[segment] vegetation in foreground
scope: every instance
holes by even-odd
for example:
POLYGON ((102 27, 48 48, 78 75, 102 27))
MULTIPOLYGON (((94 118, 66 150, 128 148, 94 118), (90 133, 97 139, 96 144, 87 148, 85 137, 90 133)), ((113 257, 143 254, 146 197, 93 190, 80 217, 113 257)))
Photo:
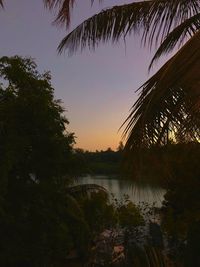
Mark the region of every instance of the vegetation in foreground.
MULTIPOLYGON (((99 192, 89 192, 86 187, 74 196, 70 187, 71 177, 82 174, 77 171, 77 166, 82 166, 81 158, 73 148, 74 140, 74 134, 66 131, 68 122, 63 113, 63 109, 60 101, 54 99, 53 91, 49 73, 40 74, 34 61, 29 58, 5 57, 0 59, 0 74, 2 81, 0 92, 0 170, 1 174, 0 207, 0 266, 17 267, 69 266, 73 257, 86 266, 111 266, 115 265, 128 266, 168 266, 168 260, 176 266, 193 267, 199 266, 199 236, 200 230, 199 219, 199 184, 200 170, 199 166, 200 148, 199 143, 170 144, 164 147, 147 149, 143 151, 143 175, 148 170, 151 175, 168 178, 166 185, 167 192, 163 206, 160 211, 144 206, 137 207, 127 199, 121 202, 117 200, 110 202, 105 191, 98 188, 93 189, 99 192), (161 222, 161 229, 156 222, 158 218, 161 222), (167 243, 167 247, 163 245, 163 238, 167 243)), ((139 163, 135 157, 135 164, 139 163)), ((113 153, 110 149, 107 153, 113 153)))

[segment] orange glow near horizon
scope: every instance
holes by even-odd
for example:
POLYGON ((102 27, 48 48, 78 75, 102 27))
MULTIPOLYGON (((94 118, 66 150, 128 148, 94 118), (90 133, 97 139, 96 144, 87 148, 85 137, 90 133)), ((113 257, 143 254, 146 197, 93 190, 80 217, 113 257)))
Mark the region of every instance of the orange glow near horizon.
POLYGON ((109 148, 113 149, 111 150, 116 150, 121 140, 121 135, 119 134, 108 134, 108 133, 104 135, 104 134, 99 133, 94 136, 93 134, 88 134, 86 137, 82 136, 82 138, 76 138, 76 141, 75 148, 81 148, 85 150, 94 151, 99 150, 106 150, 109 148))

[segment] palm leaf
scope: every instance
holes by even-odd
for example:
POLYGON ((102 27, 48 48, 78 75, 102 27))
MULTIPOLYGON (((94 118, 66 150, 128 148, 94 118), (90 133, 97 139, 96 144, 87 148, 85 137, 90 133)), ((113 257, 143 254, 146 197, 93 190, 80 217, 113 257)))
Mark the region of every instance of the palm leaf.
POLYGON ((127 252, 126 257, 127 255, 129 265, 131 266, 140 267, 140 266, 145 267, 165 267, 167 266, 165 258, 162 253, 159 249, 149 245, 142 246, 138 244, 134 243, 132 245, 127 248, 127 252))
POLYGON ((86 196, 91 193, 94 192, 96 192, 104 194, 107 196, 108 194, 107 190, 103 187, 99 185, 95 184, 80 184, 82 185, 71 186, 73 187, 68 187, 68 193, 73 196, 76 197, 82 197, 86 196))
POLYGON ((171 31, 186 20, 200 12, 200 2, 197 0, 153 0, 147 1, 135 2, 119 6, 115 6, 109 9, 104 10, 98 14, 97 14, 86 20, 65 37, 61 42, 58 49, 61 53, 64 49, 68 49, 69 53, 74 53, 80 48, 81 50, 88 46, 93 49, 101 42, 106 42, 110 40, 114 42, 118 41, 121 37, 133 32, 137 33, 142 31, 142 39, 145 45, 148 42, 151 47, 154 42, 163 41, 170 31, 171 31))
POLYGON ((76 0, 44 0, 44 2, 45 6, 51 10, 53 9, 58 11, 57 12, 56 18, 54 22, 54 23, 62 25, 65 25, 66 23, 66 27, 68 27, 70 23, 70 19, 71 9, 73 8, 75 1, 76 0))
MULTIPOLYGON (((71 11, 73 8, 76 1, 74 0, 44 0, 44 3, 47 8, 51 10, 57 10, 57 14, 54 23, 62 26, 66 25, 67 29, 70 23, 71 17, 71 11)), ((94 1, 95 0, 91 0, 92 5, 94 1)), ((100 2, 103 0, 99 0, 100 2)))
POLYGON ((150 64, 149 69, 151 68, 154 62, 164 54, 167 54, 177 46, 180 48, 183 43, 189 38, 193 36, 196 31, 199 30, 200 26, 200 14, 196 14, 198 15, 193 16, 185 21, 180 25, 176 27, 173 31, 168 34, 166 38, 161 44, 155 54, 150 64))
POLYGON ((74 197, 69 194, 66 194, 65 196, 66 206, 65 204, 66 212, 66 213, 70 215, 72 217, 79 217, 79 218, 83 217, 83 214, 79 204, 74 197))
POLYGON ((200 44, 200 30, 191 39, 153 76, 142 86, 142 91, 139 98, 132 108, 132 111, 125 123, 127 124, 124 134, 127 138, 127 142, 125 146, 125 151, 129 153, 133 151, 137 148, 148 147, 154 144, 166 144, 171 135, 171 137, 175 138, 175 134, 179 134, 180 132, 184 135, 188 136, 188 139, 193 140, 199 139, 200 135, 200 91, 199 87, 200 81, 200 52, 199 48, 200 44))
POLYGON ((149 265, 147 266, 158 267, 165 267, 167 266, 165 258, 162 253, 158 248, 151 246, 145 246, 145 248, 144 249, 147 256, 149 260, 149 265))

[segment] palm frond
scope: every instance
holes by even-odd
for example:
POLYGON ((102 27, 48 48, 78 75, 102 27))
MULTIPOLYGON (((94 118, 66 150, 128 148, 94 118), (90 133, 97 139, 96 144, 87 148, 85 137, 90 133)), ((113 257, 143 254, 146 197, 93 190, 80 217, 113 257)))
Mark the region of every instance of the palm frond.
POLYGON ((108 194, 107 190, 103 187, 99 185, 95 184, 83 184, 74 186, 68 188, 68 193, 73 196, 76 197, 82 197, 86 196, 91 193, 94 192, 98 192, 98 193, 100 192, 106 195, 108 195, 108 194))
POLYGON ((67 205, 66 206, 66 213, 74 216, 77 217, 81 218, 82 216, 82 211, 79 204, 74 197, 69 194, 66 194, 65 196, 65 200, 67 205))
POLYGON ((173 31, 168 34, 166 38, 161 44, 155 54, 150 64, 149 69, 150 70, 154 62, 163 55, 168 53, 171 52, 177 45, 179 49, 185 41, 186 42, 188 38, 192 37, 195 33, 196 31, 200 29, 200 14, 196 14, 198 15, 193 16, 185 21, 180 25, 176 27, 173 31))
POLYGON ((148 147, 154 144, 166 144, 171 136, 175 139, 175 134, 181 133, 188 136, 188 139, 193 140, 199 139, 200 135, 200 91, 199 87, 200 83, 200 52, 199 48, 200 44, 200 30, 163 66, 163 67, 142 86, 142 91, 139 98, 133 107, 131 113, 125 122, 126 126, 124 133, 127 138, 125 149, 128 153, 133 152, 135 148, 148 147))
MULTIPOLYGON (((66 28, 68 28, 71 18, 71 12, 73 8, 76 1, 74 0, 44 0, 44 3, 47 8, 51 10, 56 10, 57 12, 56 18, 54 22, 54 23, 59 25, 64 26, 65 24, 66 28)), ((93 4, 95 0, 91 0, 92 5, 93 4)), ((104 0, 99 0, 99 2, 103 1, 104 0)))
POLYGON ((93 49, 101 42, 106 42, 110 40, 114 42, 118 41, 122 37, 133 32, 138 33, 142 31, 142 40, 145 45, 148 42, 151 47, 154 42, 163 41, 168 34, 172 30, 192 16, 197 15, 200 11, 200 2, 197 0, 153 0, 147 1, 135 2, 119 6, 115 6, 109 9, 104 10, 86 20, 65 37, 61 42, 57 50, 61 53, 64 49, 68 49, 69 53, 74 53, 80 48, 81 50, 88 46, 93 49))
POLYGON ((134 243, 130 245, 129 246, 127 250, 127 256, 128 260, 131 264, 131 266, 135 266, 136 267, 140 266, 147 267, 151 266, 156 267, 166 267, 166 261, 164 256, 159 248, 154 247, 150 245, 146 245, 142 246, 137 244, 138 243, 134 243))
POLYGON ((64 26, 62 25, 66 25, 66 27, 68 27, 70 23, 71 16, 71 9, 73 8, 75 1, 76 0, 44 0, 44 2, 45 6, 51 10, 57 10, 57 13, 56 18, 54 22, 55 23, 64 26))

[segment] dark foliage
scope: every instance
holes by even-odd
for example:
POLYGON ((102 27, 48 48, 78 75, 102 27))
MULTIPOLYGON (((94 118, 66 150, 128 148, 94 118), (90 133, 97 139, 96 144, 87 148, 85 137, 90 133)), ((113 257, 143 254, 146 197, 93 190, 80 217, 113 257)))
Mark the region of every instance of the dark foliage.
POLYGON ((119 175, 121 171, 122 151, 118 150, 119 151, 114 151, 109 148, 107 150, 103 151, 104 150, 94 152, 86 151, 85 151, 81 149, 76 149, 76 158, 79 159, 79 162, 82 162, 82 167, 83 173, 87 174, 102 175, 119 175))
POLYGON ((20 266, 53 266, 64 261, 67 255, 72 249, 76 248, 82 257, 86 249, 89 236, 89 231, 80 209, 76 203, 66 192, 66 187, 69 181, 68 177, 72 172, 71 166, 72 148, 74 141, 74 135, 66 131, 67 120, 63 114, 64 111, 59 101, 54 99, 49 73, 39 74, 36 65, 31 58, 21 58, 16 56, 11 58, 4 57, 0 59, 0 75, 2 82, 0 89, 0 210, 0 266, 11 267, 20 266))

